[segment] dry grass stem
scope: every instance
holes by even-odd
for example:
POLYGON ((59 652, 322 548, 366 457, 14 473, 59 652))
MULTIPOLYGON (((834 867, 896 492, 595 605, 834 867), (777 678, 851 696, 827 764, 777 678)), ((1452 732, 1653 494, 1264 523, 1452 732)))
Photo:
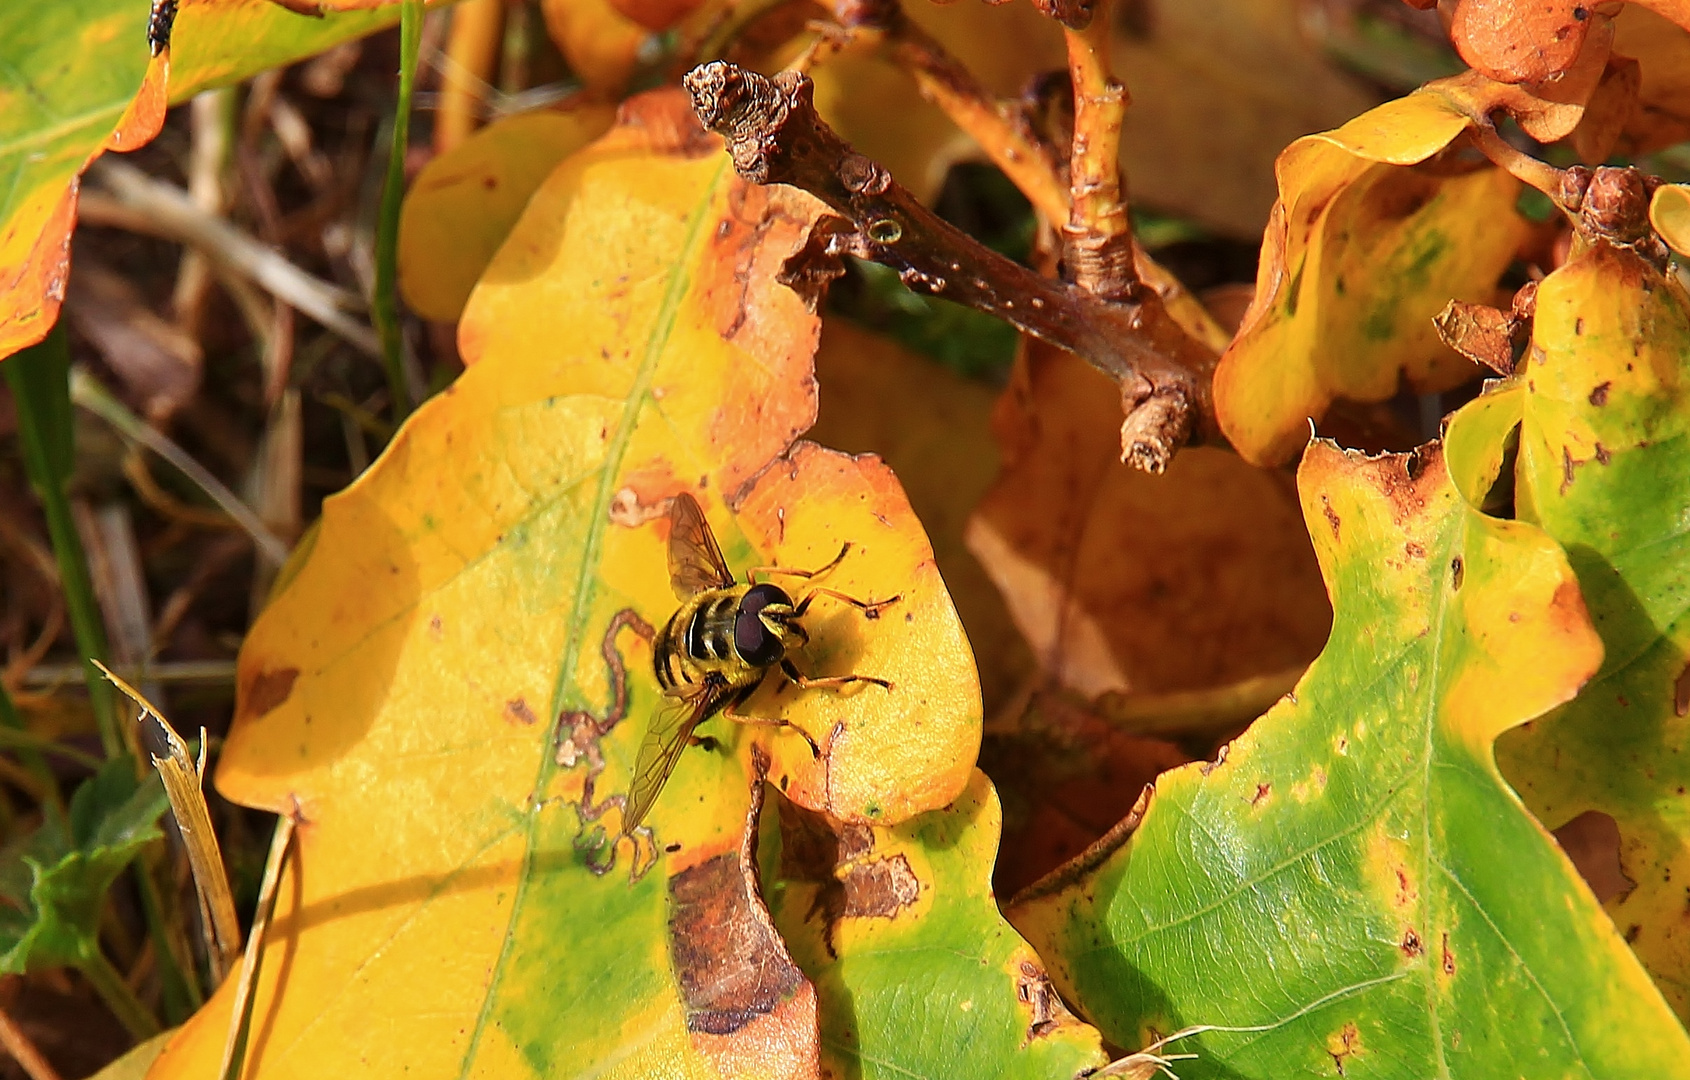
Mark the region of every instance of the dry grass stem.
POLYGON ((146 447, 173 465, 198 486, 251 537, 261 556, 279 566, 287 558, 288 548, 247 506, 213 475, 169 438, 136 418, 86 371, 76 367, 71 374, 71 396, 74 403, 104 419, 123 435, 146 447))
MULTIPOLYGON (((367 354, 380 356, 380 345, 372 329, 347 315, 362 303, 349 292, 304 272, 279 254, 222 220, 200 210, 185 191, 149 176, 133 166, 104 157, 88 171, 119 208, 132 212, 128 215, 105 214, 97 223, 117 225, 193 246, 214 261, 237 270, 367 354)), ((89 221, 90 193, 83 196, 82 216, 89 221)), ((102 201, 94 198, 95 219, 101 218, 102 201)))
MULTIPOLYGON (((193 660, 189 661, 166 661, 144 665, 113 665, 111 670, 124 678, 135 680, 145 679, 162 684, 183 684, 196 683, 232 686, 235 678, 235 663, 227 660, 193 660)), ((81 664, 42 664, 32 667, 21 680, 24 686, 39 690, 68 685, 81 678, 81 664)))
POLYGON ((238 1080, 241 1063, 235 1059, 245 1044, 245 1033, 262 949, 273 912, 281 874, 292 839, 296 822, 293 816, 285 814, 279 817, 267 859, 250 933, 240 967, 222 1063, 217 1076, 223 1080, 238 1080))
POLYGON ((0 1044, 18 1064, 31 1080, 59 1080, 59 1075, 51 1066, 29 1038, 4 1010, 0 1008, 0 1044))
POLYGON ((138 690, 95 660, 104 675, 141 709, 140 719, 152 717, 167 748, 166 756, 151 755, 151 761, 162 778, 178 828, 186 848, 199 901, 213 983, 220 983, 231 969, 241 944, 240 930, 217 839, 201 786, 205 751, 202 734, 201 756, 197 762, 189 753, 187 745, 154 706, 138 690))

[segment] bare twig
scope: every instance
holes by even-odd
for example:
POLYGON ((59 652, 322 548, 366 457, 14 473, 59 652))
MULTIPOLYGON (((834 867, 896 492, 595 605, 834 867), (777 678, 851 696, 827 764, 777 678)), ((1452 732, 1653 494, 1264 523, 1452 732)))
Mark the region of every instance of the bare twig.
POLYGON ((1120 133, 1129 100, 1125 88, 1110 70, 1108 52, 1110 47, 1109 0, 1098 0, 1084 28, 1065 28, 1075 107, 1075 124, 1070 163, 1071 212, 1065 232, 1068 267, 1077 284, 1108 300, 1131 299, 1140 286, 1134 263, 1132 234, 1119 166, 1120 133))
POLYGON ((836 0, 835 18, 854 37, 878 36, 890 59, 912 75, 921 94, 941 109, 965 133, 975 141, 998 168, 1027 196, 1033 207, 1055 227, 1068 220, 1068 199, 1054 150, 1037 135, 1021 108, 998 101, 943 45, 910 19, 896 0, 836 0))
POLYGON ((185 192, 109 156, 101 158, 89 172, 112 197, 108 200, 98 199, 96 191, 83 194, 80 211, 84 220, 104 209, 128 210, 129 214, 106 214, 104 222, 192 245, 216 262, 235 269, 368 354, 380 356, 380 345, 372 329, 346 314, 362 305, 353 294, 302 271, 288 260, 222 220, 202 213, 185 192))
POLYGON ((990 313, 1041 339, 1076 353, 1117 381, 1124 399, 1123 460, 1148 471, 1160 473, 1187 440, 1218 438, 1210 403, 1210 383, 1216 357, 1174 322, 1152 290, 1139 289, 1127 303, 1110 303, 1085 290, 1046 278, 984 247, 930 212, 879 165, 856 152, 815 114, 810 79, 788 70, 770 79, 730 64, 715 62, 694 69, 684 81, 704 125, 725 135, 737 172, 750 182, 788 184, 812 193, 845 218, 825 218, 783 272, 783 280, 814 300, 823 284, 839 273, 838 256, 850 254, 894 268, 907 286, 990 313))
POLYGON ((1495 164, 1518 179, 1548 196, 1557 207, 1570 214, 1576 213, 1576 208, 1568 208, 1563 201, 1561 191, 1563 174, 1561 170, 1512 146, 1488 123, 1475 122, 1469 129, 1474 146, 1495 164))
POLYGON ((1084 30, 1093 22, 1098 0, 1033 0, 1033 6, 1048 17, 1054 19, 1070 30, 1084 30))

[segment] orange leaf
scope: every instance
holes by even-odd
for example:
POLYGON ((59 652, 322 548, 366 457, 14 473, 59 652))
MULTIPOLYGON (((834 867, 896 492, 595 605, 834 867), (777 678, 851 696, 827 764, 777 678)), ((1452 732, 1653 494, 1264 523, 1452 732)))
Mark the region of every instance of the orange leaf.
POLYGON ((1499 81, 1536 83, 1551 79, 1572 67, 1592 27, 1605 22, 1607 17, 1595 14, 1591 0, 1462 0, 1454 15, 1449 31, 1460 55, 1472 67, 1499 81))
POLYGON ((1317 568, 1289 484, 1220 450, 1182 451, 1165 476, 1149 476, 1118 461, 1119 403, 1107 378, 1069 353, 1029 341, 994 417, 1005 466, 969 524, 968 543, 1003 593, 1018 626, 1049 676, 1088 697, 1109 691, 1159 692, 1209 687, 1307 662, 1325 640, 1329 614, 1317 568))

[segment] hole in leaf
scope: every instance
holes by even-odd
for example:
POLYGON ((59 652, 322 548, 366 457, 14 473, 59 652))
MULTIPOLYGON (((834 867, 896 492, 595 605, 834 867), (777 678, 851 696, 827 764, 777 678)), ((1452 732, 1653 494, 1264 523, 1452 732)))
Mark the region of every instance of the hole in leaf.
POLYGON ((1636 883, 1625 876, 1619 857, 1621 834, 1614 818, 1603 812, 1591 810, 1582 813, 1554 831, 1554 835, 1564 851, 1591 888, 1598 901, 1603 903, 1631 892, 1636 883))
POLYGON ((1515 424, 1505 438, 1499 471, 1480 503, 1480 512, 1493 517, 1511 520, 1515 518, 1516 470, 1520 439, 1520 424, 1515 424))

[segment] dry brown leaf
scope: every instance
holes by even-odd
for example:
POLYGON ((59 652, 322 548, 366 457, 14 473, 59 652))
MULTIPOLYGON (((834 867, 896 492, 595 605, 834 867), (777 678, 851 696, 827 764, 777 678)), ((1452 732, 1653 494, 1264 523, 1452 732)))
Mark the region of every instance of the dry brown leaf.
POLYGON ((149 420, 166 420, 195 396, 200 382, 202 354, 201 346, 182 330, 151 311, 132 282, 87 258, 80 258, 69 285, 65 308, 75 330, 92 344, 149 420))
POLYGON ((1212 686, 1304 663, 1317 652, 1327 633, 1329 610, 1288 475, 1249 467, 1232 453, 1202 448, 1181 453, 1163 478, 1139 473, 1118 462, 1119 396, 1104 376, 1069 354, 1036 343, 1025 348, 994 418, 1005 469, 969 524, 968 543, 1000 587, 1018 624, 1048 676, 1088 697, 1109 691, 1155 692, 1212 686))

